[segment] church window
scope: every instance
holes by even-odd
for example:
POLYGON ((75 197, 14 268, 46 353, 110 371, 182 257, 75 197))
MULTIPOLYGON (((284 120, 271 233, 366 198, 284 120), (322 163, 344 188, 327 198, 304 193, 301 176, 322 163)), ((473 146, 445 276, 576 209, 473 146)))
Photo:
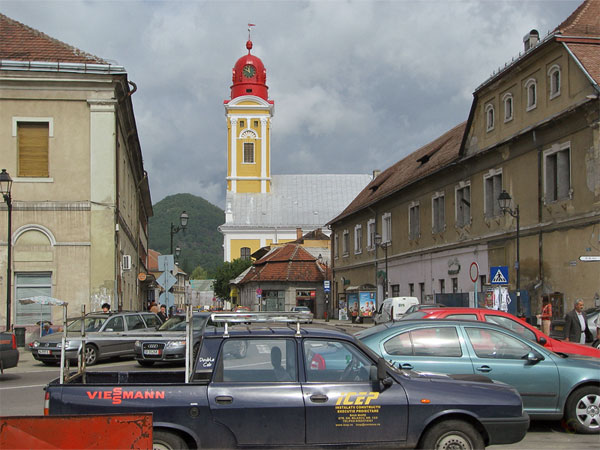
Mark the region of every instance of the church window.
POLYGON ((242 247, 240 250, 240 256, 242 260, 250 260, 250 248, 248 247, 242 247))
POLYGON ((258 128, 259 124, 258 120, 255 120, 254 123, 254 127, 257 128, 258 128))
POLYGON ((245 122, 244 120, 240 120, 240 127, 244 127, 245 126, 245 122))
POLYGON ((244 143, 243 146, 243 162, 246 163, 253 163, 255 162, 254 147, 254 143, 244 143))

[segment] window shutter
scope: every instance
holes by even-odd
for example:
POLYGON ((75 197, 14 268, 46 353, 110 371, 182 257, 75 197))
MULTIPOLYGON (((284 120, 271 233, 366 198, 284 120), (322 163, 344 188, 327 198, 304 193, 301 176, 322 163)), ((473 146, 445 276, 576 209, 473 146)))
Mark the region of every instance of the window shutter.
POLYGON ((48 123, 30 123, 18 123, 18 177, 49 177, 48 162, 48 149, 49 127, 48 123))

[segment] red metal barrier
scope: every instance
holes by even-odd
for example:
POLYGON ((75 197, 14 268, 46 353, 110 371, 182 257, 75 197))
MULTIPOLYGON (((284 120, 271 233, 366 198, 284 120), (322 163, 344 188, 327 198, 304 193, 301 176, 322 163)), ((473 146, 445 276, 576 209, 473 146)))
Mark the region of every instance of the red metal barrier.
POLYGON ((112 414, 104 415, 31 416, 5 417, 0 417, 0 449, 129 449, 152 450, 152 414, 112 414))

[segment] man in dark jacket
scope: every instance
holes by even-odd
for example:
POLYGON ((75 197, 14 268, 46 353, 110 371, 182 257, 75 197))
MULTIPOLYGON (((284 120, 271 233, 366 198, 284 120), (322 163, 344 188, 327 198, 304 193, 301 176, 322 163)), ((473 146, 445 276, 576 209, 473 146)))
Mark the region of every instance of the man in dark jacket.
POLYGON ((565 341, 585 344, 587 337, 589 340, 588 333, 591 337, 591 333, 587 325, 587 319, 585 314, 583 311, 584 307, 584 303, 582 299, 576 299, 573 310, 566 314, 565 319, 565 326, 564 331, 565 337, 565 341))

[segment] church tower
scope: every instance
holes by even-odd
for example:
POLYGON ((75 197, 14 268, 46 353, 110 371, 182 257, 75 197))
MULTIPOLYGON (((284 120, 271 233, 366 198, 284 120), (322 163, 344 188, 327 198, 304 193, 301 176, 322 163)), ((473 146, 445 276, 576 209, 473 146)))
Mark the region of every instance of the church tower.
POLYGON ((249 53, 238 59, 233 69, 233 83, 231 87, 231 99, 224 101, 227 120, 228 138, 227 181, 227 191, 234 193, 269 193, 271 189, 270 154, 270 138, 271 122, 274 110, 274 102, 268 99, 268 88, 266 84, 266 70, 261 60, 250 53, 253 41, 249 40, 245 43, 249 53))

